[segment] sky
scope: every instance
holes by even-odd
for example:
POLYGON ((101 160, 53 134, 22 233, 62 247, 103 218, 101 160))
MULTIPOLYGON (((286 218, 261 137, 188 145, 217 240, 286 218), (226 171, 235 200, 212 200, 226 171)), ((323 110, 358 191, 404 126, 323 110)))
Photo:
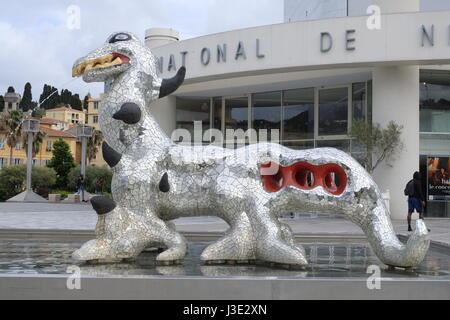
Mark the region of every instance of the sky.
POLYGON ((96 98, 103 90, 103 85, 98 83, 85 83, 80 79, 73 79, 70 73, 75 60, 102 45, 110 34, 116 31, 131 31, 143 40, 146 29, 153 27, 168 27, 179 31, 181 40, 224 31, 283 22, 283 0, 100 0, 15 0, 1 6, 0 25, 0 95, 4 94, 9 86, 13 86, 18 94, 22 95, 25 82, 30 82, 32 86, 33 100, 38 101, 44 84, 52 85, 60 90, 64 88, 80 95, 81 99, 89 92, 96 98), (73 8, 79 11, 79 26, 73 18, 77 16, 73 8))

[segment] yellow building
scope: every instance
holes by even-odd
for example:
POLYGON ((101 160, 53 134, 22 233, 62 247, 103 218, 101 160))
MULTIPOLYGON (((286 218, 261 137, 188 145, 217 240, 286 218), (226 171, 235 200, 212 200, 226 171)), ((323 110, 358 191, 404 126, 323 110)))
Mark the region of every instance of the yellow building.
MULTIPOLYGON (((93 98, 89 96, 88 104, 86 112, 86 124, 92 127, 97 131, 101 131, 99 123, 99 103, 104 99, 104 94, 102 93, 99 98, 93 98)), ((106 162, 104 161, 101 146, 97 149, 99 149, 95 157, 89 164, 100 166, 106 165, 106 162)))
POLYGON ((95 128, 95 130, 101 131, 98 118, 99 114, 99 105, 102 100, 103 100, 104 96, 103 92, 101 95, 100 93, 100 98, 93 98, 89 96, 88 105, 86 112, 86 124, 95 128))
MULTIPOLYGON (((57 130, 50 128, 56 124, 47 123, 51 121, 42 121, 40 127, 41 132, 45 133, 45 136, 39 152, 33 159, 33 165, 44 166, 48 164, 52 157, 53 143, 59 139, 63 139, 68 145, 76 163, 80 163, 81 159, 79 152, 77 152, 77 139, 73 134, 66 132, 57 130)), ((6 134, 0 132, 0 167, 7 166, 9 165, 10 157, 10 149, 6 143, 6 134)), ((12 160, 12 165, 22 164, 26 164, 27 160, 27 155, 26 151, 23 147, 22 143, 18 143, 14 149, 13 147, 12 160)))
POLYGON ((57 108, 51 109, 46 110, 46 117, 59 120, 73 125, 81 124, 85 124, 85 113, 82 111, 77 110, 69 107, 61 107, 57 108))

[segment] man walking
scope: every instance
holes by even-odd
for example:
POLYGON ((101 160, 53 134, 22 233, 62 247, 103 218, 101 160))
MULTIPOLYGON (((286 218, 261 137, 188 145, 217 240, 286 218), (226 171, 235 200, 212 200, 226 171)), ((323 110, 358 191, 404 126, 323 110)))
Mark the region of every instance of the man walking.
POLYGON ((412 213, 416 210, 419 214, 419 218, 423 220, 423 209, 426 205, 424 196, 423 195, 421 187, 420 173, 416 171, 413 175, 413 179, 409 181, 405 189, 405 195, 408 195, 408 214, 407 218, 408 226, 408 231, 412 231, 411 224, 411 219, 412 213))

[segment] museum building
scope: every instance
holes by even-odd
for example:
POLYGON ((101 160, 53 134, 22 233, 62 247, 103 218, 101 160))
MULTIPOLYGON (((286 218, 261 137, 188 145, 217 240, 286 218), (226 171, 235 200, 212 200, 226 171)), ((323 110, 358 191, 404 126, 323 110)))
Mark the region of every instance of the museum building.
POLYGON ((405 184, 411 179, 414 171, 421 170, 423 192, 427 200, 426 217, 450 217, 450 53, 450 6, 434 8, 428 0, 359 0, 311 1, 285 0, 285 23, 236 30, 179 41, 178 31, 162 28, 154 28, 146 31, 146 43, 159 60, 160 72, 164 78, 172 77, 181 66, 187 66, 186 81, 175 94, 155 102, 153 112, 162 127, 170 136, 175 129, 182 128, 194 132, 194 121, 201 121, 204 131, 213 128, 225 133, 227 129, 279 129, 280 143, 294 149, 333 147, 346 151, 357 159, 363 158, 363 150, 349 137, 349 131, 355 119, 375 123, 385 127, 391 120, 403 126, 402 139, 404 147, 391 167, 383 164, 374 171, 373 175, 382 192, 389 191, 391 216, 395 219, 405 219, 407 210, 407 202, 404 193, 405 184), (321 1, 327 9, 320 8, 321 1))

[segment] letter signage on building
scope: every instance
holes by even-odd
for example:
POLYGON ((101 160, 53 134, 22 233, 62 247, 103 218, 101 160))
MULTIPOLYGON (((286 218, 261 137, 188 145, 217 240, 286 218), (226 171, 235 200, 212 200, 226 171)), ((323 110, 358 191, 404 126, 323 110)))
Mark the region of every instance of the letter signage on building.
POLYGON ((427 157, 427 188, 428 200, 441 201, 450 201, 450 157, 427 157))

